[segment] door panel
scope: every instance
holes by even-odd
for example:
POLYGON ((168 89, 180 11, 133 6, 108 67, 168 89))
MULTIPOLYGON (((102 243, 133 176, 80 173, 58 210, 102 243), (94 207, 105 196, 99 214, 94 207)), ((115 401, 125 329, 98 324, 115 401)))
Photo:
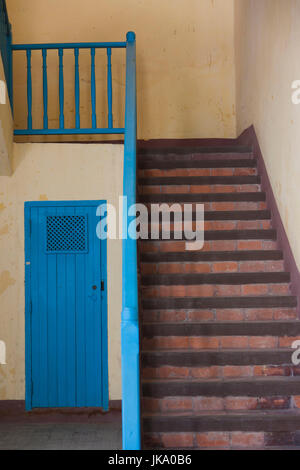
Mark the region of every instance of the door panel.
POLYGON ((106 292, 101 291, 101 280, 106 280, 105 253, 106 247, 105 242, 99 240, 96 235, 96 208, 102 201, 67 203, 27 203, 25 210, 25 223, 31 227, 25 231, 30 240, 26 240, 26 263, 30 263, 30 280, 26 270, 26 283, 30 281, 30 288, 26 288, 26 296, 30 295, 30 301, 25 304, 30 306, 30 337, 26 337, 26 365, 26 381, 31 380, 31 387, 27 385, 26 390, 31 389, 31 397, 26 396, 27 408, 36 407, 69 407, 100 406, 107 407, 107 392, 106 303, 106 292))

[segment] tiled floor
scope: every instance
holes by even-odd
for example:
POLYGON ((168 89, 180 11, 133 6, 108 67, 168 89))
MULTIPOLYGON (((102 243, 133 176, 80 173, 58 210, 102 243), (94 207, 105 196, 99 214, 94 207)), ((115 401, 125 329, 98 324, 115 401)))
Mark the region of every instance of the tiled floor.
POLYGON ((119 450, 122 446, 122 440, 121 423, 116 422, 86 424, 76 423, 57 423, 53 424, 47 423, 43 424, 39 423, 29 423, 25 424, 15 423, 0 423, 0 449, 3 450, 56 450, 54 449, 63 450, 119 450))

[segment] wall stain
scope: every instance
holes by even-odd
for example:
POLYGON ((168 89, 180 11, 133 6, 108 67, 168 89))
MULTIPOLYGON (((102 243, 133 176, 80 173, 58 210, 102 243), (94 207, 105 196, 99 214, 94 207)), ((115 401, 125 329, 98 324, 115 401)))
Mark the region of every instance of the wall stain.
POLYGON ((15 279, 11 277, 10 272, 6 270, 7 271, 2 271, 0 275, 0 295, 1 295, 5 292, 7 288, 16 283, 16 281, 15 279))
POLYGON ((3 211, 6 207, 3 203, 0 203, 0 212, 3 211))
POLYGON ((5 235, 9 233, 9 225, 7 224, 1 228, 0 229, 0 236, 5 235))
POLYGON ((41 201, 47 201, 48 199, 47 195, 45 194, 40 194, 39 199, 41 201))

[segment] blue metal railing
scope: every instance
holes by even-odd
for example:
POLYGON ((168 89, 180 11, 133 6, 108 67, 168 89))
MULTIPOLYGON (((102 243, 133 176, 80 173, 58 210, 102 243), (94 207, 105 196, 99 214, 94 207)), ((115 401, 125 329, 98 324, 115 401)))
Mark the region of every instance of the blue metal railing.
POLYGON ((27 129, 15 129, 15 135, 60 135, 93 134, 124 134, 126 128, 117 128, 113 127, 112 97, 112 66, 111 61, 112 49, 117 48, 127 48, 128 42, 97 42, 93 43, 74 43, 40 44, 14 44, 10 47, 12 51, 26 51, 27 65, 27 129), (107 53, 107 91, 108 113, 108 127, 97 127, 96 104, 96 83, 95 60, 95 53, 96 49, 106 49, 107 53), (58 60, 59 88, 58 92, 59 104, 59 128, 54 129, 48 127, 48 87, 47 64, 47 50, 58 50, 58 60), (80 123, 80 69, 79 65, 81 49, 90 49, 91 85, 90 84, 91 107, 92 111, 91 116, 91 128, 81 128, 80 123), (43 128, 33 128, 32 122, 32 78, 31 63, 32 51, 40 50, 42 54, 43 94, 43 128), (65 128, 64 103, 64 50, 70 49, 74 51, 74 71, 75 93, 75 128, 65 128))
MULTIPOLYGON (((122 417, 123 449, 130 450, 140 450, 140 402, 139 355, 139 337, 138 304, 137 257, 137 241, 129 237, 128 229, 131 219, 127 214, 127 210, 123 209, 123 228, 122 273, 123 284, 122 291, 121 347, 122 351, 122 417)), ((136 110, 136 52, 135 35, 132 31, 127 34, 126 57, 126 89, 125 122, 124 165, 123 193, 127 200, 127 207, 129 208, 136 203, 136 127, 137 123, 136 110)))

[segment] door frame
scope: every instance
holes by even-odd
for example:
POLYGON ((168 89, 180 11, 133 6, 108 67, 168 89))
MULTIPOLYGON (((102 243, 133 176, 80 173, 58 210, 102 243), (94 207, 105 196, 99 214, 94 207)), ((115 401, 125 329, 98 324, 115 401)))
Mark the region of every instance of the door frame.
MULTIPOLYGON (((30 263, 31 245, 31 228, 30 213, 32 207, 70 207, 74 206, 78 207, 87 206, 96 208, 101 204, 107 204, 107 200, 72 200, 63 201, 28 201, 24 203, 24 232, 25 254, 25 409, 29 412, 32 408, 32 360, 31 307, 31 267, 30 263)), ((100 240, 100 250, 101 278, 104 282, 104 289, 101 293, 101 304, 102 320, 101 325, 102 357, 101 366, 102 384, 103 410, 107 412, 109 405, 108 361, 108 326, 107 303, 107 239, 100 240)))

